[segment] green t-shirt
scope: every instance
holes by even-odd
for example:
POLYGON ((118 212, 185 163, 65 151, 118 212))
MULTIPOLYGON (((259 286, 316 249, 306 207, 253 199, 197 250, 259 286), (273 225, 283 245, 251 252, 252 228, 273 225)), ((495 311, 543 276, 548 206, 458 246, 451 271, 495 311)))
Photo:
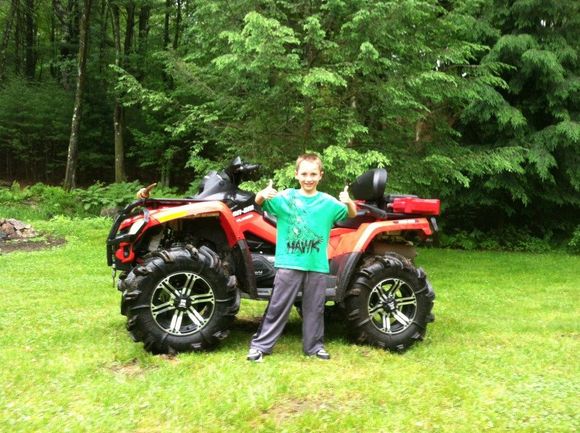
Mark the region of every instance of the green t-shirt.
POLYGON ((330 231, 335 222, 345 219, 348 215, 347 206, 326 193, 318 192, 312 196, 305 196, 295 189, 287 189, 273 198, 265 201, 262 205, 263 209, 277 218, 277 238, 275 258, 275 267, 327 273, 329 269, 327 250, 330 231))

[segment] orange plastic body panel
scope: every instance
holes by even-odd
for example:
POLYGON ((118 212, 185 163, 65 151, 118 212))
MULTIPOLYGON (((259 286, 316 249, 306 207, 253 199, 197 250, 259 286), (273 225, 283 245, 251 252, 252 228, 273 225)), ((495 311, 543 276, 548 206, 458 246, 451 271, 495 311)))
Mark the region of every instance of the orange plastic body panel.
MULTIPOLYGON (((171 206, 150 210, 148 223, 143 233, 155 226, 175 220, 204 218, 211 217, 218 218, 229 245, 233 246, 239 241, 245 239, 245 233, 248 232, 274 244, 276 240, 276 229, 268 223, 256 212, 251 212, 234 217, 231 211, 223 202, 209 202, 190 203, 182 206, 171 206)), ((135 261, 135 254, 130 243, 123 241, 115 251, 115 258, 124 263, 135 261)), ((136 222, 143 219, 143 214, 126 220, 120 225, 120 230, 127 229, 136 222)))
POLYGON ((191 219, 209 217, 218 217, 222 228, 226 236, 229 246, 235 245, 237 241, 244 239, 243 233, 238 229, 231 211, 224 203, 217 201, 211 202, 207 202, 193 203, 179 206, 157 209, 150 212, 150 221, 149 225, 151 226, 182 218, 191 219))
POLYGON ((259 213, 253 211, 241 215, 235 218, 235 221, 239 230, 243 233, 250 233, 270 243, 275 244, 276 242, 276 228, 265 220, 259 213))
POLYGON ((328 254, 330 259, 337 256, 354 252, 362 252, 366 250, 369 244, 375 237, 381 233, 400 231, 421 231, 427 236, 432 235, 433 232, 429 222, 426 218, 415 218, 411 219, 395 220, 361 224, 358 229, 345 229, 341 228, 332 230, 331 235, 328 254))
MULTIPOLYGON (((148 229, 157 225, 179 219, 192 219, 208 217, 218 218, 230 246, 234 246, 239 240, 244 240, 246 234, 250 233, 272 244, 276 244, 276 228, 265 220, 258 212, 253 211, 234 217, 231 211, 223 202, 210 202, 190 203, 182 206, 164 207, 150 211, 150 219, 144 232, 148 229)), ((421 231, 427 236, 434 234, 427 218, 413 218, 409 219, 376 222, 361 224, 357 229, 349 228, 335 228, 331 230, 328 249, 328 259, 344 254, 365 251, 372 240, 381 233, 400 231, 421 231)), ((135 258, 131 243, 122 242, 115 252, 116 258, 124 263, 132 262, 135 258)), ((126 229, 144 216, 136 216, 126 221, 121 225, 120 229, 126 229)))
MULTIPOLYGON (((144 234, 149 228, 174 220, 203 218, 210 217, 218 218, 229 245, 231 246, 235 245, 237 241, 244 239, 243 233, 239 230, 231 211, 224 203, 216 201, 214 202, 208 202, 192 203, 180 206, 176 206, 162 207, 158 209, 150 210, 149 215, 150 218, 146 228, 143 231, 144 234)), ((118 259, 124 262, 131 262, 134 258, 134 254, 131 249, 128 256, 124 257, 123 246, 131 247, 130 243, 121 243, 115 254, 118 259)), ((126 229, 139 220, 144 219, 143 214, 129 219, 123 222, 119 229, 121 230, 126 229)))

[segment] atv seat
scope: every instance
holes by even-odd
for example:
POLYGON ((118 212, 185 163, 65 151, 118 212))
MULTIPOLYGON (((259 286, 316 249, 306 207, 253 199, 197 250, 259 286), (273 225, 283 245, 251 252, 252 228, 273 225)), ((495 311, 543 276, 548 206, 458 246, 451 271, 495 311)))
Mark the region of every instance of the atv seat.
POLYGON ((364 223, 369 223, 377 220, 367 213, 363 211, 363 212, 359 211, 355 217, 349 218, 335 223, 335 227, 344 228, 357 228, 364 223))

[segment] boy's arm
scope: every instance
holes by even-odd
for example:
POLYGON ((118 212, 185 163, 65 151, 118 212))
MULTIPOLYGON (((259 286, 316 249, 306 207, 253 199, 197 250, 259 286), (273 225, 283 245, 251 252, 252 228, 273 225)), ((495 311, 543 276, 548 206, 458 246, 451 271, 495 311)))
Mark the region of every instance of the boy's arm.
POLYGON ((273 188, 273 181, 270 179, 268 186, 264 189, 258 192, 255 197, 255 201, 258 205, 262 205, 264 201, 273 198, 278 194, 277 190, 273 188))
POLYGON ((350 197, 348 191, 348 186, 345 186, 344 190, 339 194, 339 200, 343 203, 347 205, 348 213, 348 217, 351 218, 355 217, 357 213, 357 209, 356 204, 350 197))

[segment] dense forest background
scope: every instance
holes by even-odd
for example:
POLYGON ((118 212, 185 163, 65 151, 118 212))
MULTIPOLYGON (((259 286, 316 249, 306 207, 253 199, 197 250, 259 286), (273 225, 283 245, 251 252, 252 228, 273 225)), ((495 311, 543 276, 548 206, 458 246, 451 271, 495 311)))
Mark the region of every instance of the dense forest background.
POLYGON ((0 178, 5 182, 61 184, 67 189, 86 187, 97 182, 156 181, 184 192, 209 169, 222 166, 235 155, 263 165, 262 175, 284 181, 284 168, 304 150, 321 152, 326 162, 330 191, 366 168, 379 163, 388 166, 390 191, 442 198, 444 233, 458 245, 471 243, 492 247, 507 240, 561 244, 580 241, 580 129, 579 125, 580 91, 578 47, 580 38, 580 2, 573 0, 407 0, 387 1, 353 0, 0 0, 0 178))

